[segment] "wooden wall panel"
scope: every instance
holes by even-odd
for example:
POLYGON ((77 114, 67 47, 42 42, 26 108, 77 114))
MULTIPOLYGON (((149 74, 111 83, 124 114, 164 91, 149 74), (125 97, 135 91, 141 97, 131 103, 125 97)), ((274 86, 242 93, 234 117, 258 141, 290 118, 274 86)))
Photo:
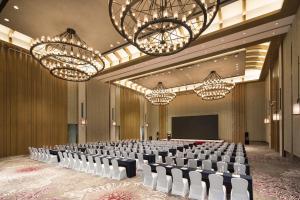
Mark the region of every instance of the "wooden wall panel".
POLYGON ((245 134, 246 124, 246 120, 245 115, 246 117, 245 111, 246 113, 245 106, 245 84, 237 84, 233 90, 232 93, 232 105, 233 113, 232 111, 233 117, 233 134, 232 136, 233 142, 237 143, 239 142, 244 143, 245 137, 244 132, 245 134))
POLYGON ((167 112, 167 106, 159 106, 159 139, 166 139, 167 137, 167 115, 168 117, 167 112))
POLYGON ((1 42, 0 45, 0 131, 0 157, 4 157, 8 156, 26 154, 29 146, 37 146, 62 144, 67 142, 67 82, 54 77, 36 61, 29 55, 27 51, 22 50, 5 42, 1 42))
POLYGON ((121 87, 120 90, 120 139, 139 139, 140 137, 140 107, 139 94, 138 94, 132 90, 125 88, 121 87))

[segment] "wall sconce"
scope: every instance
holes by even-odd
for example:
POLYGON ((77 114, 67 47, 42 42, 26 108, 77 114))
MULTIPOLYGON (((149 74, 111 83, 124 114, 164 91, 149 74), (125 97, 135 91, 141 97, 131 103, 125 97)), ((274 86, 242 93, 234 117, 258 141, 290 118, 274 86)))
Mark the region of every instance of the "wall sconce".
POLYGON ((272 117, 273 119, 273 121, 279 121, 280 119, 280 114, 278 113, 274 113, 272 117))
POLYGON ((144 127, 148 127, 149 126, 147 122, 146 124, 145 122, 144 127))
POLYGON ((264 124, 269 124, 270 122, 270 121, 269 117, 268 117, 264 119, 264 124))
POLYGON ((299 55, 298 57, 298 85, 297 89, 298 93, 297 101, 293 106, 293 114, 296 115, 300 115, 300 101, 299 86, 300 88, 299 84, 300 86, 299 81, 300 83, 299 78, 299 64, 300 66, 299 55))
POLYGON ((87 120, 84 118, 82 118, 80 122, 81 125, 87 125, 87 120))
POLYGON ((113 126, 116 126, 117 124, 114 120, 112 123, 113 126))

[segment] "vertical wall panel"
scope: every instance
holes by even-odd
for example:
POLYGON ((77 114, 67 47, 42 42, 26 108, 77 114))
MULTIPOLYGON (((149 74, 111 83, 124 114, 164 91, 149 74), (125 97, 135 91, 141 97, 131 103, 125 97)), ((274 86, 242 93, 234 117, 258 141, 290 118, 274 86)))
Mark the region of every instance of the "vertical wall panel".
POLYGON ((139 94, 138 94, 132 90, 125 88, 122 87, 120 92, 120 139, 139 139, 140 137, 140 107, 139 94))
POLYGON ((6 43, 2 42, 0 44, 0 123, 0 157, 24 154, 28 153, 28 146, 36 146, 62 144, 67 142, 67 82, 53 77, 48 71, 43 68, 25 51, 6 43))

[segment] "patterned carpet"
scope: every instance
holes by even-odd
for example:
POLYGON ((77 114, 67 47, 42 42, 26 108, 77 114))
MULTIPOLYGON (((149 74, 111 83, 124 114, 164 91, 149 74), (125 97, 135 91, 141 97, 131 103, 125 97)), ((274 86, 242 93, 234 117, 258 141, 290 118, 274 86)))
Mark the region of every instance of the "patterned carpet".
MULTIPOLYGON (((146 188, 142 185, 141 176, 121 181, 116 181, 106 178, 99 177, 84 173, 77 172, 73 170, 61 168, 55 165, 51 165, 28 159, 25 155, 24 156, 12 157, 0 160, 0 200, 10 200, 14 199, 27 200, 39 199, 48 200, 82 199, 101 200, 160 200, 164 199, 168 200, 183 199, 172 195, 169 195, 146 188)), ((266 147, 261 145, 252 146, 247 147, 250 162, 251 170, 254 180, 254 199, 263 200, 279 199, 300 200, 300 162, 290 160, 285 158, 281 158, 266 147)))

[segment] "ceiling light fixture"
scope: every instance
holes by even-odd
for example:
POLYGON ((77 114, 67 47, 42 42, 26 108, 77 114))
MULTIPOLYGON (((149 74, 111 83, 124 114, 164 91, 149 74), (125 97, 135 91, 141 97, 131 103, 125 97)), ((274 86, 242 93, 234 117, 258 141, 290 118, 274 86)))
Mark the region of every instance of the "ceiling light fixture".
POLYGON ((151 90, 145 94, 145 98, 149 101, 154 105, 166 105, 170 103, 176 96, 176 93, 170 90, 171 89, 166 89, 162 83, 163 82, 159 82, 156 87, 151 90))
POLYGON ((105 65, 103 60, 99 51, 95 50, 87 45, 76 33, 74 29, 68 28, 65 32, 53 37, 48 37, 43 36, 40 38, 35 40, 32 44, 30 51, 34 58, 38 60, 42 66, 49 70, 51 74, 61 79, 78 82, 82 81, 86 81, 90 79, 96 75, 103 70, 105 65))
POLYGON ((186 48, 189 44, 200 36, 208 27, 212 22, 218 11, 220 3, 220 0, 212 0, 208 1, 198 0, 179 0, 181 1, 167 0, 109 0, 109 12, 111 20, 116 30, 129 42, 135 46, 145 54, 157 56, 164 56, 174 54, 186 48))
POLYGON ((8 18, 4 18, 4 21, 9 22, 10 20, 8 18))
POLYGON ((16 10, 19 10, 19 7, 16 5, 15 5, 12 7, 16 10))
POLYGON ((200 97, 204 100, 216 100, 224 98, 234 87, 235 84, 233 83, 225 82, 221 76, 214 71, 210 71, 212 72, 206 77, 201 85, 194 89, 194 90, 199 97, 200 97))

